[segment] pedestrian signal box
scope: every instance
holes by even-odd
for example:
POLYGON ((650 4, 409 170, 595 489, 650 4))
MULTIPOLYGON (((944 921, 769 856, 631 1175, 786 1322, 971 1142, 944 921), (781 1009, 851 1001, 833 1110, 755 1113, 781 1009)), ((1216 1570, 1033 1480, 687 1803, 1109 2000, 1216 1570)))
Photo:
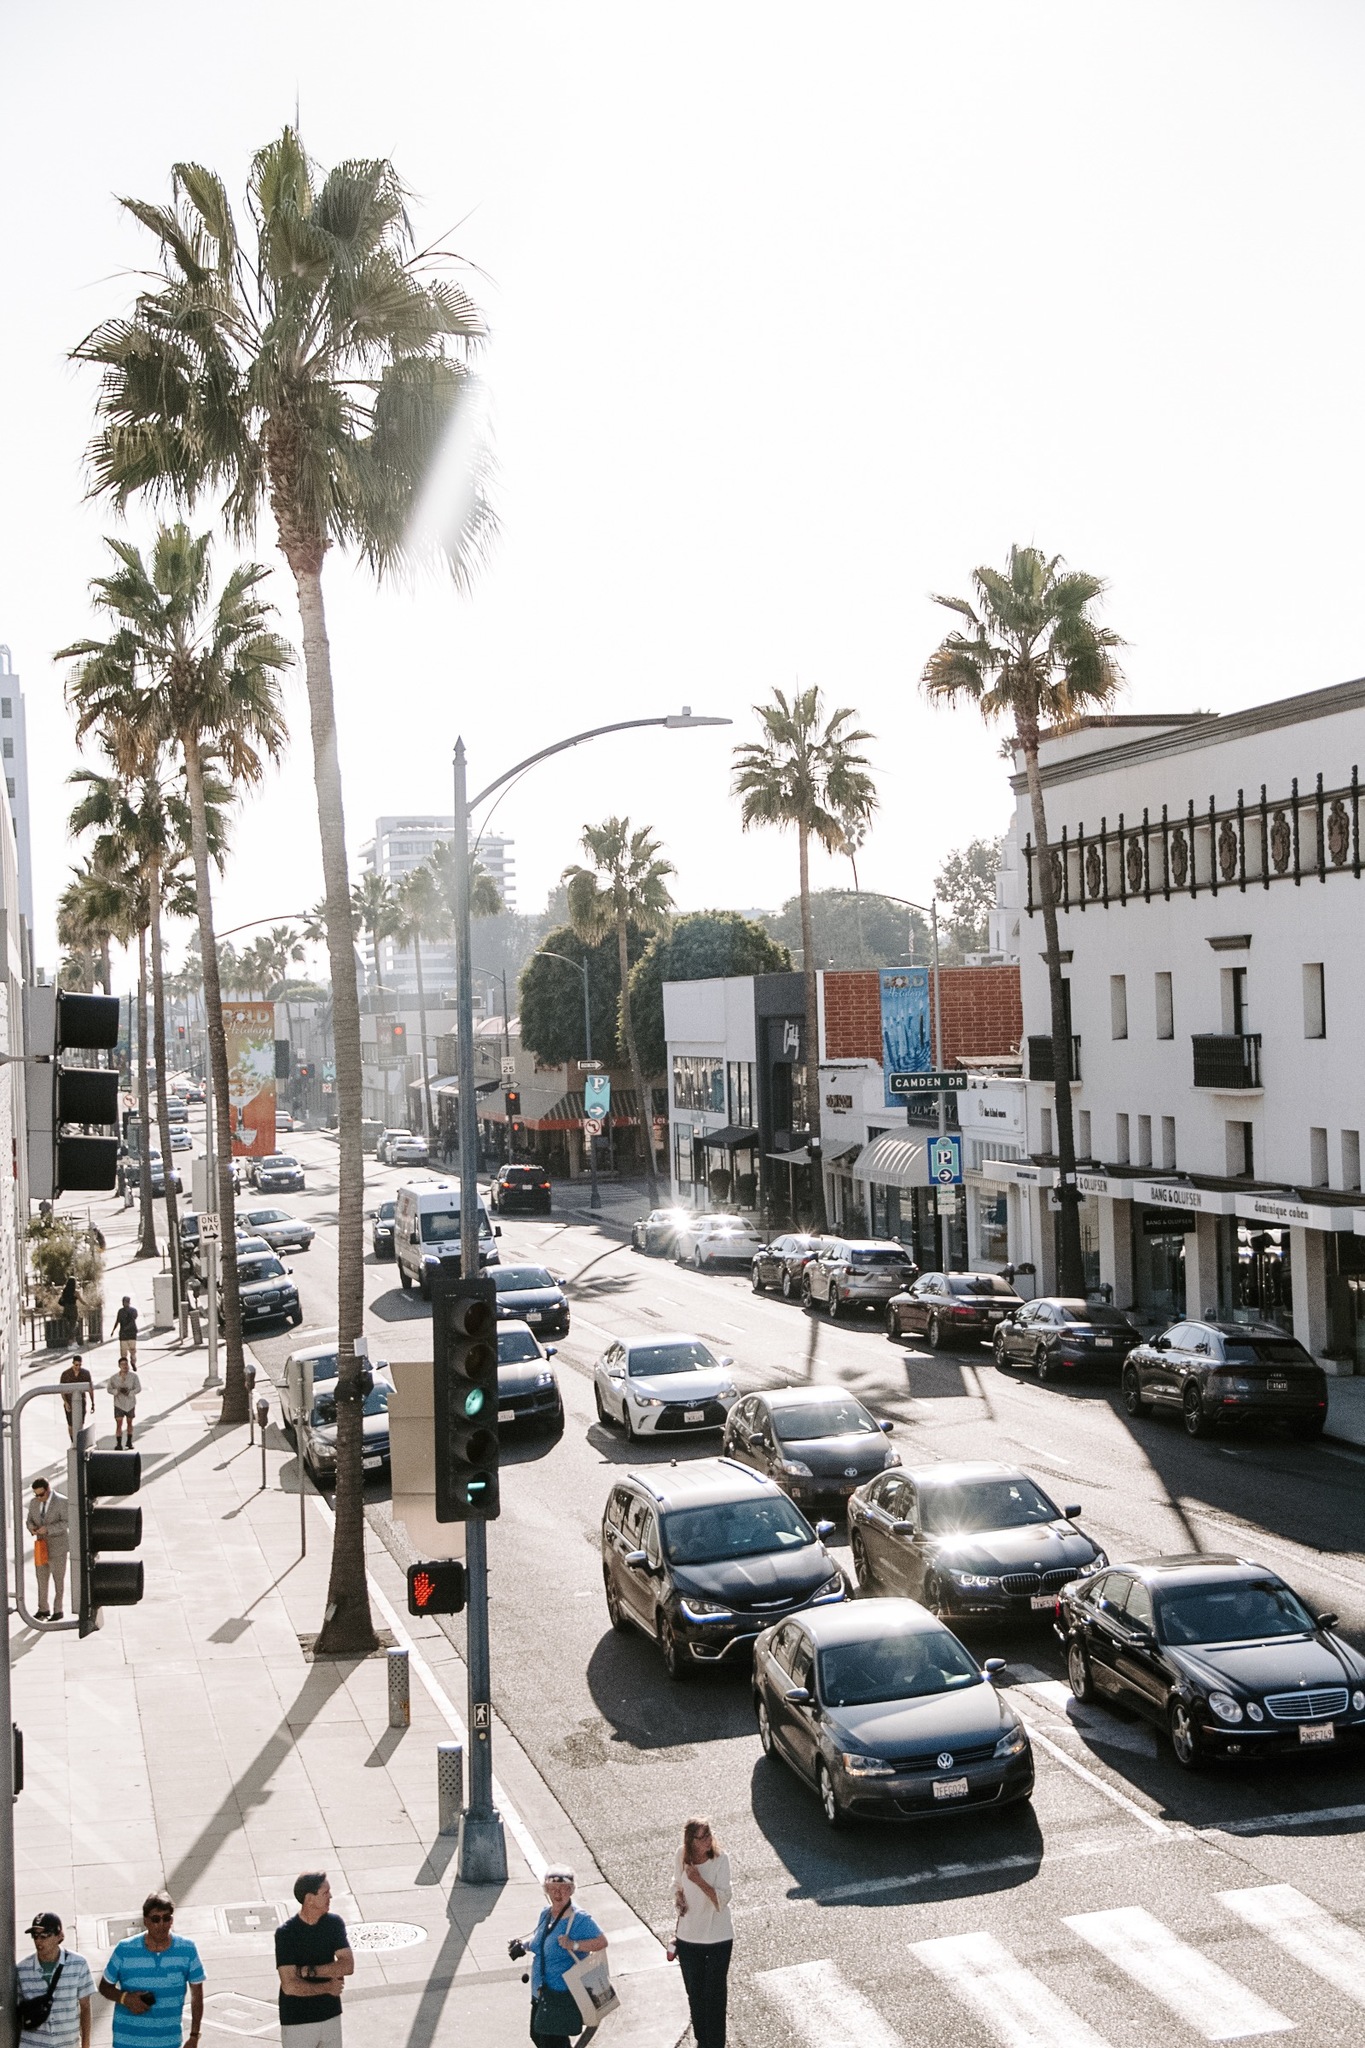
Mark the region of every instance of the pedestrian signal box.
POLYGON ((462 1612, 466 1604, 467 1587, 466 1568, 463 1562, 456 1560, 418 1562, 407 1568, 407 1602, 409 1614, 416 1616, 431 1614, 452 1614, 462 1612))

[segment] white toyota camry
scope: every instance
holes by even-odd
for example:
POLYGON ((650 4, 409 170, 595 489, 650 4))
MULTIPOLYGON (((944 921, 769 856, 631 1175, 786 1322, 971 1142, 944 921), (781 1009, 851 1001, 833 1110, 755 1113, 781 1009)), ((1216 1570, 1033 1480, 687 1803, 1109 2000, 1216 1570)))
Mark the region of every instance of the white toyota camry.
POLYGON ((621 1425, 631 1440, 648 1435, 669 1435, 721 1429, 738 1391, 731 1373, 733 1362, 729 1357, 717 1357, 701 1339, 688 1334, 672 1334, 634 1342, 614 1341, 594 1366, 594 1393, 599 1420, 621 1425))

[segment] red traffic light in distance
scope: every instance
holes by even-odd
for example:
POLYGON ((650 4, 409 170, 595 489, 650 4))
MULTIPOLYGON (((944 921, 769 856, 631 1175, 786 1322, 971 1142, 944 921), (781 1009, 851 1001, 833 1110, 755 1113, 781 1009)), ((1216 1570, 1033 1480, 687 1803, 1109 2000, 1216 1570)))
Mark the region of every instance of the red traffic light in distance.
POLYGON ((416 1616, 432 1614, 454 1614, 464 1610, 466 1603, 466 1568, 463 1562, 456 1560, 417 1562, 407 1568, 407 1602, 409 1614, 416 1616))

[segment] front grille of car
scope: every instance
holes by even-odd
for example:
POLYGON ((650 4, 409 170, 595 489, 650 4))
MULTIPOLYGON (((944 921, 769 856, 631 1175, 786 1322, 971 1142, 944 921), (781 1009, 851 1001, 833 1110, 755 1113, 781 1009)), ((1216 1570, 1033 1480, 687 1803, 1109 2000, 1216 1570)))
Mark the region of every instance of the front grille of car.
POLYGON ((1265 1696, 1265 1708, 1274 1719, 1285 1721, 1305 1721, 1329 1718, 1345 1712, 1348 1704, 1348 1690, 1344 1687, 1328 1687, 1265 1696))
POLYGON ((1065 1567, 1050 1570, 1044 1573, 1022 1572, 1003 1575, 1002 1584, 1004 1590, 1013 1595, 1032 1595, 1044 1590, 1057 1591, 1079 1575, 1080 1567, 1065 1567))
POLYGON ((366 1436, 363 1441, 363 1456, 368 1457, 378 1455, 388 1456, 390 1452, 390 1439, 387 1434, 383 1436, 366 1436))
POLYGON ((714 1400, 709 1402, 676 1405, 667 1407, 662 1411, 656 1427, 659 1432, 676 1431, 701 1427, 723 1427, 727 1413, 719 1402, 714 1400), (702 1407, 703 1423, 687 1422, 684 1418, 689 1413, 695 1413, 698 1406, 702 1407))
MULTIPOLYGON (((995 1739, 987 1743, 966 1748, 951 1747, 952 1763, 950 1767, 940 1766, 936 1754, 897 1760, 896 1767, 898 1773, 906 1775, 924 1772, 942 1776, 948 1768, 955 1772, 959 1767, 981 1763, 994 1759, 995 1739)), ((951 1746, 945 1742, 943 1749, 948 1750, 951 1746)))

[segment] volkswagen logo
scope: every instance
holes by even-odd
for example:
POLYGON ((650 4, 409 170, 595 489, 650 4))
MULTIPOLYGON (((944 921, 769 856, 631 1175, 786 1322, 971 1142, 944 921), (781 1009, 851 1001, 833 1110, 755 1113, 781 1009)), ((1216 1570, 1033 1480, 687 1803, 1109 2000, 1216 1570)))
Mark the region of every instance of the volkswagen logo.
POLYGON ((936 1759, 937 1766, 944 1770, 950 1769, 954 1763, 954 1755, 949 1752, 940 1752, 936 1759))
POLYGON ((855 1467, 845 1467, 844 1477, 851 1479, 855 1479, 858 1475, 858 1469, 855 1467))

